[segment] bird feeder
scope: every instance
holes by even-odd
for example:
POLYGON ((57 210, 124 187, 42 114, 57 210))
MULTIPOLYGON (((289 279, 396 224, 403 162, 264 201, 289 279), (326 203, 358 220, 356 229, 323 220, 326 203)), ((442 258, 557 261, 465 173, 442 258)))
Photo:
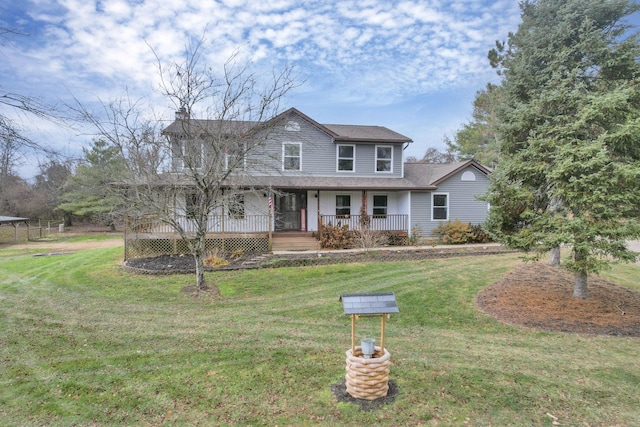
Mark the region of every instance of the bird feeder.
POLYGON ((386 396, 388 391, 388 376, 390 369, 390 354, 385 347, 385 323, 388 316, 399 311, 393 292, 379 293, 343 294, 340 298, 343 304, 344 312, 351 316, 351 349, 346 352, 347 357, 346 362, 346 388, 348 393, 355 398, 371 400, 386 396), (380 346, 375 346, 375 340, 367 338, 362 341, 360 346, 356 346, 356 320, 361 317, 376 317, 381 316, 381 327, 380 346))

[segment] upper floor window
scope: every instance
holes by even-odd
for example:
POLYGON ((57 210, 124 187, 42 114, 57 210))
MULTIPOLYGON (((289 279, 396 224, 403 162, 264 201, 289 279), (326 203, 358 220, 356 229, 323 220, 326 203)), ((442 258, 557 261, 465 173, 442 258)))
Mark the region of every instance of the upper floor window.
POLYGON ((337 170, 345 172, 355 172, 355 145, 337 145, 337 170))
POLYGON ((336 195, 336 216, 348 216, 351 214, 350 201, 350 195, 336 195))
POLYGON ((373 195, 373 217, 386 217, 387 213, 388 203, 388 199, 386 195, 373 195))
POLYGON ((449 219, 448 212, 448 194, 444 193, 433 193, 432 196, 432 220, 442 220, 446 221, 449 219))
POLYGON ((301 143, 283 143, 283 170, 301 170, 301 143))
POLYGON ((376 172, 392 172, 393 149, 392 146, 376 146, 376 172))
POLYGON ((246 151, 246 145, 243 143, 241 147, 227 147, 224 157, 225 167, 226 170, 244 170, 245 166, 246 160, 244 155, 246 151))
POLYGON ((202 167, 203 151, 203 146, 201 141, 197 140, 179 138, 173 145, 172 155, 174 159, 173 164, 178 169, 198 169, 202 167))

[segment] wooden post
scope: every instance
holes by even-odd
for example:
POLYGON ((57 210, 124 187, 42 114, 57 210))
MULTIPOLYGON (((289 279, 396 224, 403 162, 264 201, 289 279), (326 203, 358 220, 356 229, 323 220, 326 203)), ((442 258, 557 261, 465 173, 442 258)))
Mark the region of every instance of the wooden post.
POLYGON ((382 320, 381 321, 381 350, 384 355, 384 349, 385 349, 384 345, 385 327, 385 319, 386 315, 384 314, 381 315, 382 320))
POLYGON ((355 326, 356 316, 357 315, 353 314, 351 316, 352 323, 351 328, 351 343, 352 355, 355 356, 355 326))

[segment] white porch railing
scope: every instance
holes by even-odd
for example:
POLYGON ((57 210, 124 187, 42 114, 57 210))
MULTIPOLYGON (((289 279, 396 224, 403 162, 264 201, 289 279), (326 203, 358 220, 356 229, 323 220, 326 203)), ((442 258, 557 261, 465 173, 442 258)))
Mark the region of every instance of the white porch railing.
POLYGON ((321 220, 322 226, 341 226, 348 225, 349 230, 359 230, 368 222, 369 230, 382 231, 408 231, 408 215, 402 214, 390 214, 388 215, 369 215, 363 219, 361 215, 321 215, 321 220))
MULTIPOLYGON (((217 215, 209 215, 207 223, 207 233, 225 234, 226 233, 267 233, 269 230, 269 215, 245 215, 240 217, 217 215)), ((132 231, 140 233, 174 233, 175 231, 171 226, 156 219, 151 217, 137 218, 131 227, 132 231)), ((197 231, 195 221, 184 216, 179 216, 175 218, 185 232, 190 233, 197 231)))

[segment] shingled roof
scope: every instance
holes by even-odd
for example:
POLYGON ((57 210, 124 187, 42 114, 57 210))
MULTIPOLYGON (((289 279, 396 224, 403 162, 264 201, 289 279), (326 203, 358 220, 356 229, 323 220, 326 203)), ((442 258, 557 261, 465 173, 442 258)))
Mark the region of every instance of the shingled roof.
POLYGON ((409 138, 385 127, 379 126, 347 125, 326 124, 322 125, 336 134, 334 140, 342 142, 375 142, 398 143, 408 143, 413 141, 409 138))
POLYGON ((257 125, 266 126, 270 123, 284 120, 290 116, 295 115, 317 127, 338 142, 361 142, 384 143, 411 143, 411 139, 387 128, 381 126, 322 124, 317 122, 293 107, 266 122, 262 123, 251 121, 213 120, 194 119, 186 121, 176 120, 163 130, 163 134, 173 134, 177 135, 185 133, 185 123, 192 127, 191 132, 196 133, 204 133, 208 132, 227 133, 245 132, 257 125))

